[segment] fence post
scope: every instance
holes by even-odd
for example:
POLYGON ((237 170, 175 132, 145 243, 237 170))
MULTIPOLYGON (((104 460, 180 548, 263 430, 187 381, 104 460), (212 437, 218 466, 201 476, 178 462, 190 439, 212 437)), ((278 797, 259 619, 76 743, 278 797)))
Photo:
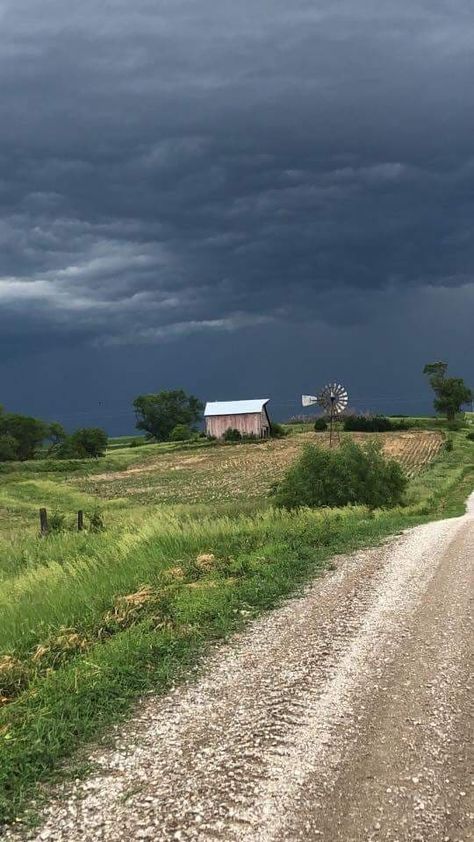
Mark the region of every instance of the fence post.
POLYGON ((40 532, 41 536, 46 536, 48 533, 48 523, 47 512, 46 508, 40 508, 39 512, 40 522, 40 532))
POLYGON ((77 527, 78 531, 82 531, 84 528, 84 515, 82 510, 79 510, 77 514, 77 527))

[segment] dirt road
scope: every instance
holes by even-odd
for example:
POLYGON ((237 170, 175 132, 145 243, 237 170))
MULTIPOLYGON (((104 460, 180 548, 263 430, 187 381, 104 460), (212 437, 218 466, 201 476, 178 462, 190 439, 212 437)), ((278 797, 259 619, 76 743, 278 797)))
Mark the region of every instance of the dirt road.
POLYGON ((116 748, 93 756, 101 770, 48 807, 41 827, 32 838, 65 842, 197 839, 248 842, 296 840, 423 842, 467 842, 474 839, 473 693, 474 497, 465 517, 418 527, 382 547, 336 560, 337 569, 309 587, 304 596, 263 618, 212 657, 201 679, 142 706, 139 718, 118 733, 116 748))

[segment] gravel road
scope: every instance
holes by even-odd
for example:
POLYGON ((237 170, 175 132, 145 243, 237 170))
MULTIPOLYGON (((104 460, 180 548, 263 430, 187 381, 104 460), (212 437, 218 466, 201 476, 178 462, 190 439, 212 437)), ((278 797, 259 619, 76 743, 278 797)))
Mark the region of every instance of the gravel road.
MULTIPOLYGON (((142 704, 135 719, 116 733, 115 748, 94 752, 95 775, 61 792, 45 811, 41 825, 30 838, 60 842, 155 840, 219 840, 249 842, 324 840, 331 842, 365 842, 372 839, 399 842, 467 842, 474 839, 473 640, 474 494, 465 517, 420 526, 378 548, 336 559, 336 570, 311 585, 303 595, 258 621, 212 655, 198 680, 142 704)), ((17 838, 11 830, 5 838, 17 838)))

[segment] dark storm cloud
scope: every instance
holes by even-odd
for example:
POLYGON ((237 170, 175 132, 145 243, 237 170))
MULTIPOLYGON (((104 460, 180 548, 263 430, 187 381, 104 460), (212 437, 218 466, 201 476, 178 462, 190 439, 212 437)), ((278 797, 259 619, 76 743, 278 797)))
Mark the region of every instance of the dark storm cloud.
POLYGON ((72 5, 58 0, 0 0, 1 49, 0 152, 0 324, 3 346, 15 350, 59 346, 68 341, 96 345, 151 343, 193 334, 238 331, 248 327, 308 322, 354 324, 369 322, 396 292, 418 301, 434 286, 462 297, 472 284, 474 249, 471 235, 474 187, 472 56, 474 15, 468 2, 357 0, 289 3, 285 0, 199 0, 113 0, 72 5))

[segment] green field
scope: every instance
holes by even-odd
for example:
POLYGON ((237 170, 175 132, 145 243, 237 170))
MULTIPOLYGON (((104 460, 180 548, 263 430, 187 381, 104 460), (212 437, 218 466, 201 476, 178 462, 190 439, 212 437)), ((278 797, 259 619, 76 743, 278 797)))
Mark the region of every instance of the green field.
POLYGON ((37 782, 46 780, 83 743, 98 736, 104 726, 126 714, 136 698, 147 691, 164 689, 203 652, 210 641, 225 637, 261 610, 269 608, 327 565, 333 554, 378 541, 387 534, 425 520, 462 513, 463 502, 474 486, 474 447, 463 432, 452 433, 453 449, 449 451, 440 432, 380 434, 385 450, 400 460, 411 477, 405 507, 372 513, 363 507, 290 513, 272 510, 267 490, 297 456, 306 440, 328 445, 326 434, 296 433, 286 439, 258 444, 221 445, 200 441, 190 444, 129 446, 129 439, 111 448, 103 460, 79 462, 35 462, 1 467, 0 482, 0 816, 13 819, 29 800, 37 782), (65 515, 66 532, 38 537, 38 508, 65 515), (104 532, 74 531, 77 509, 85 510, 86 521, 99 507, 105 526, 104 532))

